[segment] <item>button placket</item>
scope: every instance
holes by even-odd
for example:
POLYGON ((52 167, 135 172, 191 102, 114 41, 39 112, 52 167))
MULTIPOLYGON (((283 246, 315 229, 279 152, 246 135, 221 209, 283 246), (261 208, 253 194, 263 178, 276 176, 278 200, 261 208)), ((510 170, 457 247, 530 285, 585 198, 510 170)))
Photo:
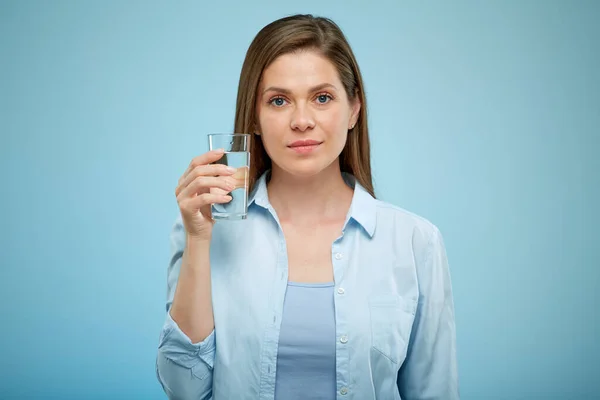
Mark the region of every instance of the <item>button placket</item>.
MULTIPOLYGON (((342 386, 338 386, 338 394, 343 396, 347 395, 349 391, 347 386, 348 360, 348 336, 344 334, 338 337, 336 348, 337 354, 336 368, 340 371, 344 371, 342 375, 338 377, 337 384, 342 386)), ((337 283, 341 284, 343 281, 343 272, 346 261, 344 255, 344 247, 341 239, 339 243, 334 243, 332 250, 332 259, 337 283)), ((347 314, 346 309, 349 305, 344 297, 346 292, 344 287, 339 286, 336 291, 340 298, 336 300, 336 307, 340 314, 340 318, 336 320, 336 331, 346 332, 348 327, 346 322, 347 314)))

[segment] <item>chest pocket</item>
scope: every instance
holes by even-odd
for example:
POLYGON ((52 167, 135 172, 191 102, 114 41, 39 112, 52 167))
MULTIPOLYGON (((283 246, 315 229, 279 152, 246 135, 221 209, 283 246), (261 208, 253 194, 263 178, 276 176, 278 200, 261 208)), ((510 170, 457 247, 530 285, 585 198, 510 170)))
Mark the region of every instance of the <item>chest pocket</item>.
POLYGON ((371 321, 371 347, 380 353, 391 361, 396 364, 404 360, 405 357, 415 315, 417 303, 416 299, 407 299, 395 294, 387 294, 374 296, 369 299, 369 306, 371 321))

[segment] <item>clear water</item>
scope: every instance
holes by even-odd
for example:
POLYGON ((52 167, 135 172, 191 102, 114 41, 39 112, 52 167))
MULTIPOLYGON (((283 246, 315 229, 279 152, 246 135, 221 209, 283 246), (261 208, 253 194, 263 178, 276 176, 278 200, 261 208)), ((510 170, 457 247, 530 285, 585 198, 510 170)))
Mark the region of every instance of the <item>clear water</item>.
POLYGON ((214 163, 219 164, 223 164, 239 169, 233 176, 236 180, 236 187, 231 193, 224 193, 232 196, 232 200, 224 204, 213 204, 211 211, 214 219, 225 219, 230 220, 245 219, 247 214, 248 192, 248 177, 250 157, 250 152, 226 152, 222 158, 214 163))

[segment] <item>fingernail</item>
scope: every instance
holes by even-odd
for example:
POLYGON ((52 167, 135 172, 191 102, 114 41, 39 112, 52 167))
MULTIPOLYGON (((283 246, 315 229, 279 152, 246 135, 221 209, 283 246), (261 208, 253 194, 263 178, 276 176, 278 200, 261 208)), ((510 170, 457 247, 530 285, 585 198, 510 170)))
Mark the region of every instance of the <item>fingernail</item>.
POLYGON ((226 169, 228 172, 235 173, 237 169, 233 167, 229 166, 227 166, 226 169))
POLYGON ((214 152, 217 153, 223 153, 224 151, 224 149, 222 148, 218 148, 220 149, 215 149, 214 152))

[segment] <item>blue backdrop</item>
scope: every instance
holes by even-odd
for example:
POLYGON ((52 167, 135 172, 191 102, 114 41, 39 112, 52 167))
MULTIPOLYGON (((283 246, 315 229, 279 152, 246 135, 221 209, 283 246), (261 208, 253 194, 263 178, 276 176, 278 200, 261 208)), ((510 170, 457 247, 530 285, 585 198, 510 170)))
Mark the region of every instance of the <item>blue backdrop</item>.
POLYGON ((455 294, 462 399, 592 398, 600 392, 600 331, 597 294, 600 277, 600 253, 594 248, 598 240, 600 100, 600 1, 440 1, 418 2, 380 1, 369 5, 356 1, 251 2, 75 1, 6 1, 0 1, 0 175, 2 181, 0 245, 0 399, 164 399, 155 377, 154 362, 159 331, 163 322, 170 229, 178 211, 173 191, 190 158, 207 150, 206 133, 232 130, 238 76, 246 49, 259 28, 276 18, 298 12, 329 16, 341 25, 356 53, 366 81, 372 137, 374 178, 378 197, 426 217, 439 226, 446 240, 455 294))

